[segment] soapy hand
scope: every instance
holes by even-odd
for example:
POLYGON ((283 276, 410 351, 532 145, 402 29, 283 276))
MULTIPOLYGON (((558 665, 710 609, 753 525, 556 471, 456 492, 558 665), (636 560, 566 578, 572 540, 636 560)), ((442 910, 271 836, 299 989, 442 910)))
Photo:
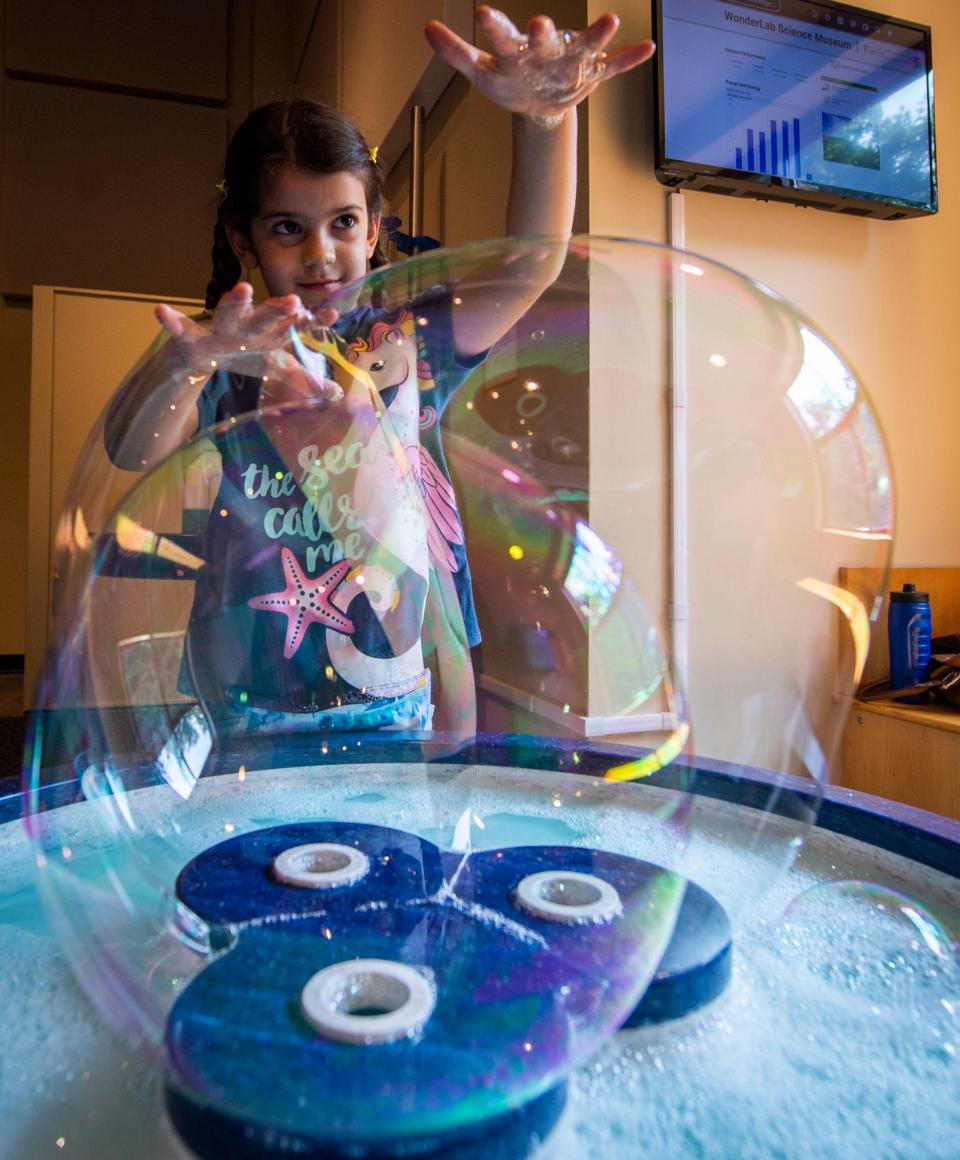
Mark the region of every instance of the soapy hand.
MULTIPOLYGON (((262 376, 270 366, 278 366, 276 353, 288 344, 291 327, 331 326, 339 315, 332 309, 307 310, 297 295, 269 299, 259 304, 253 303, 253 288, 249 283, 241 282, 221 297, 209 320, 197 321, 166 304, 157 305, 156 318, 170 335, 191 375, 207 377, 217 369, 262 376)), ((333 394, 336 385, 318 381, 315 385, 324 394, 333 394)))
POLYGON ((604 14, 581 33, 559 30, 547 15, 531 18, 524 36, 504 13, 484 5, 478 10, 477 20, 493 51, 486 52, 469 44, 439 21, 429 21, 424 32, 432 48, 493 102, 513 112, 529 116, 547 128, 563 119, 564 114, 581 102, 605 80, 633 68, 651 57, 656 47, 649 40, 607 52, 606 47, 619 28, 619 18, 611 13, 604 14))

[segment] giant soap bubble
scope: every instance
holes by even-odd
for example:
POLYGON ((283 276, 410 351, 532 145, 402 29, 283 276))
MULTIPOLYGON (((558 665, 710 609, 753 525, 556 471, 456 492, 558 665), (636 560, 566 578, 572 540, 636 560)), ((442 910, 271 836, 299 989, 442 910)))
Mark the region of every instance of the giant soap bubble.
POLYGON ((521 1156, 557 1117, 567 1076, 622 1025, 669 1018, 722 991, 736 934, 800 846, 834 762, 846 704, 860 672, 889 553, 892 515, 885 445, 859 382, 830 342, 776 294, 702 258, 639 242, 585 237, 503 241, 432 253, 374 273, 333 302, 339 321, 295 330, 282 350, 249 353, 233 382, 234 408, 207 410, 204 430, 160 458, 118 429, 111 406, 84 446, 54 544, 53 635, 30 749, 31 824, 47 899, 81 983, 109 1021, 157 1057, 174 1121, 196 1151, 331 1147, 345 1155, 455 1152, 482 1134, 521 1156), (752 808, 722 811, 723 785, 733 778, 750 785, 752 808))

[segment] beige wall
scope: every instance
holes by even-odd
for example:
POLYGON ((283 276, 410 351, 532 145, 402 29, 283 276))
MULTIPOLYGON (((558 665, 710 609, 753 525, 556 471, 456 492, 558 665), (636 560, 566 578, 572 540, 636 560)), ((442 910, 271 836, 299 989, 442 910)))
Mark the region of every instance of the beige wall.
MULTIPOLYGON (((112 390, 150 345, 158 332, 154 312, 158 299, 140 295, 36 286, 33 298, 33 356, 31 369, 29 495, 27 514, 27 590, 36 596, 26 606, 24 704, 30 708, 50 636, 47 602, 39 597, 51 587, 52 566, 57 557, 57 539, 74 465, 85 446, 84 466, 97 482, 98 502, 82 504, 93 529, 101 528, 106 514, 132 486, 132 475, 109 464, 104 449, 89 446, 90 434, 112 390)), ((116 642, 143 630, 145 612, 137 595, 121 610, 114 592, 108 620, 116 642)), ((166 615, 172 599, 189 602, 188 585, 160 583, 154 593, 157 613, 166 615)), ((171 513, 154 526, 180 531, 181 505, 174 499, 171 513)), ((169 298, 171 305, 194 314, 203 302, 169 298)), ((103 648, 103 664, 112 666, 119 654, 117 649, 103 648)), ((171 626, 154 621, 162 631, 171 626)))
MULTIPOLYGON (((960 561, 960 495, 949 479, 950 451, 960 430, 960 397, 952 347, 960 304, 954 271, 960 231, 952 164, 958 130, 960 7, 947 0, 900 0, 896 14, 933 25, 941 212, 935 217, 897 222, 872 221, 786 205, 693 192, 682 194, 687 249, 726 264, 777 291, 796 306, 839 349, 866 385, 888 440, 898 502, 895 562, 907 565, 951 565, 960 561)), ((806 764, 801 750, 816 735, 829 761, 844 718, 832 700, 837 613, 797 590, 795 582, 808 573, 828 579, 838 566, 870 557, 870 544, 852 539, 808 547, 804 538, 809 518, 786 523, 781 496, 754 481, 749 492, 737 492, 736 469, 716 480, 710 497, 691 491, 690 662, 688 687, 697 753, 799 771, 806 764), (746 538, 736 530, 762 509, 774 520, 782 551, 765 557, 763 527, 746 538), (784 723, 802 706, 793 737, 787 737, 784 723), (764 579, 745 574, 754 560, 764 579)), ((590 232, 666 241, 668 190, 654 179, 652 67, 647 67, 604 87, 588 105, 590 232)), ((591 456, 593 469, 630 424, 594 406, 591 415, 591 456)), ((627 10, 620 36, 624 43, 651 35, 649 8, 645 3, 627 10)), ((769 430, 766 452, 785 463, 789 447, 769 430)), ((592 18, 606 6, 590 3, 592 18)), ((762 398, 764 383, 753 384, 762 398)))
POLYGON ((348 0, 349 17, 342 24, 342 59, 356 62, 356 66, 342 70, 338 99, 340 106, 349 113, 372 143, 382 142, 394 121, 401 103, 412 91, 433 56, 422 30, 427 20, 444 18, 444 3, 440 0, 348 0), (389 61, 381 57, 379 45, 390 43, 389 61), (388 79, 378 75, 378 83, 370 84, 371 77, 382 71, 389 73, 388 79))
MULTIPOLYGON (((950 352, 960 294, 955 274, 960 229, 954 180, 954 144, 958 139, 960 8, 950 0, 900 0, 897 13, 934 26, 941 210, 936 218, 901 222, 872 222, 786 206, 734 200, 696 192, 685 194, 687 245, 770 284, 808 314, 843 350, 870 390, 890 442, 899 497, 898 563, 960 564, 959 496, 946 475, 960 411, 954 359, 950 352)), ((233 0, 227 79, 229 121, 253 103, 286 93, 298 62, 302 70, 294 82, 320 96, 343 98, 343 105, 377 139, 388 116, 384 84, 360 86, 361 69, 387 26, 406 29, 411 40, 392 91, 406 90, 423 54, 418 46, 423 20, 443 4, 417 0, 415 19, 401 0, 364 0, 363 19, 344 32, 352 66, 332 91, 322 91, 330 82, 330 0, 320 5, 325 35, 307 38, 315 5, 302 1, 284 7, 280 23, 273 3, 233 0)), ((580 227, 595 231, 664 240, 666 191, 653 177, 651 70, 645 67, 597 92, 582 119, 584 139, 589 131, 590 181, 582 180, 580 227)), ((464 102, 462 87, 433 133, 434 221, 428 175, 426 228, 453 244, 501 230, 507 178, 508 118, 474 99, 464 102), (439 213, 439 187, 454 180, 470 196, 448 199, 444 218, 439 213)), ((6 416, 0 487, 8 499, 1 526, 9 560, 22 560, 26 519, 22 493, 25 476, 30 310, 23 298, 0 303, 0 350, 3 354, 6 416)), ((23 651, 24 584, 19 568, 5 568, 0 593, 0 653, 23 651)), ((649 34, 648 4, 623 5, 622 42, 649 34)), ((559 22, 575 26, 607 6, 590 0, 564 0, 559 22)), ((510 13, 523 20, 541 5, 511 0, 510 13)), ((101 285, 93 273, 83 284, 101 285)), ((180 287, 151 286, 160 293, 180 287)))
MULTIPOLYGON (((503 235, 510 171, 511 117, 471 89, 465 80, 458 77, 453 81, 426 122, 423 199, 424 232, 450 246, 503 235)), ((523 30, 531 17, 547 8, 560 27, 581 28, 586 20, 586 0, 556 0, 550 5, 531 0, 503 0, 497 5, 523 30)), ((389 178, 389 188, 393 209, 407 225, 409 198, 409 155, 403 154, 389 178)), ((588 229, 587 121, 581 118, 581 142, 578 201, 574 232, 584 232, 588 229)), ((433 8, 441 7, 440 0, 433 0, 433 8)), ((414 30, 422 38, 421 25, 414 30)), ((481 47, 489 47, 481 37, 481 47)))
MULTIPOLYGON (((945 490, 947 453, 957 419, 949 355, 944 354, 958 293, 948 279, 955 226, 949 196, 951 131, 956 123, 949 57, 960 17, 946 5, 905 0, 897 12, 933 24, 941 80, 937 87, 942 212, 932 220, 871 222, 813 210, 692 193, 683 194, 688 247, 742 271, 786 296, 835 342, 865 382, 888 434, 900 499, 897 560, 951 564, 960 553, 960 537, 953 534, 960 497, 929 503, 930 448, 934 448, 945 490), (924 394, 926 413, 916 417, 918 392, 924 394)), ((751 588, 744 598, 758 609, 748 647, 726 638, 751 620, 731 616, 725 625, 711 614, 717 599, 703 600, 704 577, 695 575, 690 597, 708 609, 692 627, 692 694, 699 701, 698 742, 714 755, 798 768, 779 747, 800 748, 801 737, 747 750, 786 706, 802 705, 812 730, 827 747, 837 737, 823 672, 831 672, 837 614, 828 604, 800 594, 792 582, 775 603, 751 588), (732 724, 720 698, 703 683, 724 668, 738 720, 732 724), (811 655, 791 655, 790 630, 804 616, 811 655), (735 674, 730 658, 737 647, 743 656, 735 674)), ((665 242, 668 191, 653 176, 652 68, 648 66, 611 83, 593 96, 581 118, 583 144, 578 229, 665 242)), ((427 128, 425 230, 450 245, 501 232, 508 173, 509 119, 455 83, 427 128)), ((594 391, 591 412, 592 489, 599 496, 619 468, 641 459, 665 467, 662 428, 625 421, 624 408, 605 408, 594 391)), ((651 552, 649 541, 637 535, 638 559, 627 563, 651 593, 667 577, 662 551, 651 552)), ((650 35, 649 5, 624 5, 620 44, 650 35)), ((577 28, 608 6, 567 0, 557 22, 577 28)), ((505 6, 519 24, 540 8, 538 4, 515 0, 505 6)), ((664 496, 654 497, 648 526, 663 535, 664 496)), ((406 185, 402 165, 393 183, 396 209, 405 216, 406 185)), ((744 562, 733 550, 723 565, 727 577, 736 577, 744 562)), ((842 560, 839 555, 814 561, 825 576, 842 560)), ((663 615, 667 599, 665 582, 650 612, 663 615)), ((803 539, 796 535, 795 570, 804 565, 803 539)), ((592 506, 593 518, 602 532, 609 515, 592 506)), ((861 550, 854 544, 849 562, 860 562, 861 550)), ((777 520, 775 503, 765 506, 769 519, 777 520)), ((595 698, 591 677, 591 709, 603 713, 595 698)), ((694 532, 699 512, 691 511, 694 532)))
POLYGON ((164 0, 132 5, 123 0, 50 0, 40 8, 26 0, 0 0, 0 319, 4 421, 0 430, 0 543, 5 567, 0 572, 0 654, 22 654, 28 595, 25 568, 28 533, 26 491, 33 285, 47 284, 182 297, 202 295, 207 279, 215 186, 229 132, 254 104, 287 95, 316 0, 164 0))
POLYGON ((0 357, 2 361, 3 420, 0 424, 0 493, 5 497, 0 516, 0 536, 4 565, 0 572, 0 654, 19 654, 24 652, 24 623, 26 603, 26 579, 28 440, 32 312, 28 302, 1 299, 0 304, 0 357))
MULTIPOLYGON (((960 430, 960 360, 954 351, 960 320, 960 203, 957 156, 960 139, 960 6, 953 0, 898 0, 891 12, 933 27, 940 211, 935 217, 893 222, 865 220, 817 210, 695 192, 684 193, 687 248, 727 264, 776 290, 801 310, 830 338, 858 373, 871 396, 889 443, 897 498, 896 564, 957 565, 960 561, 960 492, 952 477, 953 453, 960 430)), ((597 93, 590 101, 590 231, 666 241, 666 190, 653 176, 653 128, 651 74, 645 68, 597 93)), ((650 16, 647 4, 623 5, 622 41, 650 36, 650 16)), ((591 0, 592 18, 607 7, 591 0)))

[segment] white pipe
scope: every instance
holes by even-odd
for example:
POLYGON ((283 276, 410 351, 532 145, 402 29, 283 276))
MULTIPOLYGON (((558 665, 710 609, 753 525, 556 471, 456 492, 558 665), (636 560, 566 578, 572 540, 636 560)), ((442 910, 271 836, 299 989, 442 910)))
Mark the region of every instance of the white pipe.
MULTIPOLYGON (((689 609, 688 556, 687 421, 686 328, 684 277, 678 260, 671 265, 670 312, 667 357, 669 443, 671 452, 669 491, 670 521, 670 616, 675 680, 683 698, 687 694, 689 609)), ((680 251, 685 248, 685 206, 682 191, 671 191, 668 196, 667 242, 680 251)))

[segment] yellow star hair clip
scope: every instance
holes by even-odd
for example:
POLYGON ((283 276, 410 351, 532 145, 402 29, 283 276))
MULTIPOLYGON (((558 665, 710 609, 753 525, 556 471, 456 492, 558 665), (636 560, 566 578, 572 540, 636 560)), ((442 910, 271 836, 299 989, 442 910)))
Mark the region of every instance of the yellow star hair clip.
POLYGON ((379 152, 379 146, 370 147, 368 154, 369 159, 373 164, 377 163, 379 152))

